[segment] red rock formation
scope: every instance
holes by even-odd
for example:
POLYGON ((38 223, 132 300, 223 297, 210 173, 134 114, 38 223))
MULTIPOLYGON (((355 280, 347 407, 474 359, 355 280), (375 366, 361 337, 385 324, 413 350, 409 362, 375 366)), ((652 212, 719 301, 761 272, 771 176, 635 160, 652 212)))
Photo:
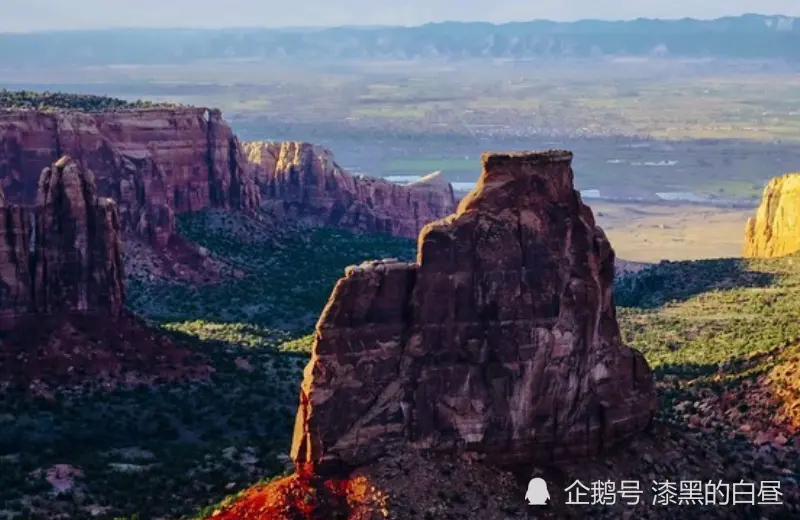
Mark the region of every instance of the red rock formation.
POLYGON ((169 340, 157 336, 124 310, 124 294, 119 215, 114 200, 98 197, 94 177, 68 157, 64 157, 41 173, 35 207, 10 205, 0 195, 0 344, 0 380, 45 380, 121 372, 124 368, 150 371, 157 366, 179 373, 191 356, 188 351, 175 347, 169 340))
POLYGON ((115 201, 97 197, 93 176, 83 171, 68 157, 63 157, 51 167, 42 170, 36 207, 23 207, 4 204, 0 210, 4 224, 0 230, 0 278, 3 290, 0 294, 0 325, 5 329, 12 328, 27 317, 76 313, 99 316, 114 321, 120 317, 124 298, 119 221, 115 201))
POLYGON ((114 321, 121 315, 124 298, 121 233, 116 203, 111 199, 99 198, 92 173, 81 170, 70 158, 66 156, 42 172, 37 196, 34 257, 30 264, 35 266, 34 281, 35 312, 49 314, 67 311, 85 313, 100 313, 114 321))
POLYGON ((17 318, 29 312, 33 303, 33 278, 31 274, 29 261, 32 217, 31 212, 28 208, 8 205, 0 189, 0 330, 7 329, 16 322, 17 318))
POLYGON ((426 226, 420 234, 417 263, 373 262, 350 268, 338 282, 318 322, 312 359, 305 371, 291 455, 301 471, 325 472, 334 467, 361 465, 404 445, 432 451, 464 450, 483 453, 496 462, 516 464, 594 455, 641 431, 652 421, 656 406, 651 373, 641 354, 621 344, 613 299, 614 251, 573 187, 572 153, 552 150, 544 153, 484 154, 482 175, 475 189, 460 204, 455 215, 426 226))
POLYGON ((301 220, 313 225, 338 227, 361 232, 375 232, 415 238, 423 225, 453 212, 456 206, 452 187, 437 175, 432 175, 410 185, 402 186, 381 179, 353 176, 341 169, 336 163, 331 152, 321 147, 299 142, 255 142, 243 144, 249 159, 256 167, 256 177, 261 189, 263 205, 278 216, 301 220))
POLYGON ((125 110, 93 114, 74 112, 46 112, 27 110, 0 110, 0 181, 11 203, 32 204, 36 193, 39 173, 65 153, 95 176, 99 194, 117 200, 123 229, 135 231, 155 244, 166 245, 173 228, 173 213, 193 211, 209 207, 254 208, 258 206, 259 194, 238 141, 218 110, 199 108, 125 110))

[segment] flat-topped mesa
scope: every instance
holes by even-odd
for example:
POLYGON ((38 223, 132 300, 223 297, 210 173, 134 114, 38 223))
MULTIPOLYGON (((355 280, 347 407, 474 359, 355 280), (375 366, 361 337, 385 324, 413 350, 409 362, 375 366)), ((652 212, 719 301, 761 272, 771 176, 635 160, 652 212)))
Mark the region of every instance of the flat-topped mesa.
POLYGON ((0 267, 0 328, 11 329, 28 318, 39 319, 50 316, 76 314, 98 316, 105 320, 117 320, 123 312, 124 294, 119 215, 114 200, 98 197, 94 178, 90 172, 82 170, 71 158, 65 156, 43 171, 40 177, 35 207, 4 205, 0 210, 0 267))
POLYGON ((415 238, 424 224, 440 218, 454 211, 456 205, 452 187, 436 174, 404 187, 381 179, 350 175, 337 165, 331 152, 324 148, 303 142, 253 142, 243 144, 249 159, 255 168, 257 181, 261 188, 262 205, 277 215, 299 220, 318 226, 332 226, 360 232, 375 232, 415 238))
POLYGON ((82 167, 95 175, 99 195, 112 198, 118 203, 122 228, 126 231, 133 231, 156 245, 166 245, 173 231, 175 213, 189 212, 211 207, 251 209, 259 205, 259 193, 238 141, 218 110, 190 107, 109 111, 101 113, 87 113, 66 111, 48 112, 29 110, 0 110, 0 181, 10 202, 17 204, 34 204, 39 173, 63 155, 69 155, 82 167))
POLYGON ((359 466, 405 445, 431 451, 465 450, 482 453, 504 465, 588 456, 607 449, 649 426, 657 407, 651 373, 641 353, 622 345, 613 301, 614 251, 574 188, 570 152, 559 151, 516 154, 484 154, 482 178, 454 215, 427 225, 419 235, 417 263, 411 264, 386 261, 349 268, 337 284, 318 322, 312 358, 304 374, 291 454, 300 471, 322 473, 341 467, 359 466))
POLYGON ((754 216, 749 219, 746 225, 744 243, 744 256, 752 258, 759 257, 765 258, 783 256, 800 250, 800 173, 793 173, 774 178, 765 187, 759 208, 754 216))

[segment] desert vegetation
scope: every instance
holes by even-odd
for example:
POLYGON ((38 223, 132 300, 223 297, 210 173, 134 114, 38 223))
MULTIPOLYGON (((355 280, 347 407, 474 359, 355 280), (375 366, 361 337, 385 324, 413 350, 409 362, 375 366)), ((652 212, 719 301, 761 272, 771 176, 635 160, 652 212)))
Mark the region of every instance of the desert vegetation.
POLYGON ((89 112, 95 112, 119 109, 137 109, 170 106, 175 106, 168 103, 155 103, 151 101, 129 101, 113 97, 84 94, 75 94, 60 92, 39 92, 28 90, 15 90, 1 89, 0 94, 0 108, 50 110, 77 110, 89 112))
POLYGON ((800 256, 796 255, 766 260, 719 259, 688 262, 665 262, 619 281, 616 288, 618 316, 625 341, 643 352, 654 370, 661 401, 659 421, 697 438, 721 455, 729 466, 754 474, 795 475, 800 469, 794 443, 797 409, 800 398, 793 373, 800 353, 800 328, 795 317, 799 314, 800 256))
POLYGON ((213 211, 181 216, 179 230, 208 249, 210 254, 243 274, 229 277, 220 283, 199 286, 129 277, 127 286, 130 308, 207 358, 215 373, 209 381, 138 385, 106 391, 45 391, 40 395, 0 394, 0 498, 6 504, 0 518, 168 518, 210 513, 206 507, 265 478, 282 475, 285 470, 298 395, 297 390, 311 345, 310 333, 332 287, 346 266, 377 256, 413 257, 414 241, 381 236, 362 237, 335 230, 321 229, 292 232, 279 242, 263 231, 261 222, 238 214, 213 211), (54 496, 41 470, 65 463, 82 470, 72 489, 54 496))
MULTIPOLYGON (((128 279, 129 306, 208 359, 215 372, 209 381, 137 386, 90 392, 48 390, 38 395, 2 394, 0 421, 0 493, 7 518, 208 518, 220 502, 260 481, 285 474, 300 375, 308 359, 314 323, 334 283, 347 265, 378 257, 413 258, 414 241, 380 236, 361 236, 329 229, 292 230, 277 241, 260 220, 231 213, 213 211, 180 216, 179 232, 206 248, 211 256, 240 273, 218 283, 197 285, 144 277, 128 279), (54 497, 40 470, 66 463, 83 471, 71 489, 54 497)), ((693 436, 725 460, 762 476, 764 465, 755 455, 757 436, 770 435, 787 445, 772 448, 772 466, 788 476, 800 471, 788 433, 775 419, 777 411, 790 407, 794 390, 790 379, 770 377, 797 357, 800 326, 791 318, 800 312, 800 257, 749 261, 734 259, 662 263, 619 281, 615 292, 624 340, 643 351, 654 369, 661 398, 660 425, 693 436)))

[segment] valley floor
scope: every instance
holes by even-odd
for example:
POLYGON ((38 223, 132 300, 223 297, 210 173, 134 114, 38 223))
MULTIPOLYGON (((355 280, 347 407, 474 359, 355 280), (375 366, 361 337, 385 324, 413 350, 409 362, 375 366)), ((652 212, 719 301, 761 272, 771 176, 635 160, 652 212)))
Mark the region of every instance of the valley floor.
POLYGON ((585 200, 593 209, 598 223, 606 232, 618 257, 627 260, 645 262, 657 262, 663 260, 695 260, 709 258, 732 258, 742 256, 744 229, 748 218, 754 214, 755 209, 745 209, 718 207, 698 204, 650 203, 599 202, 592 200, 585 200))

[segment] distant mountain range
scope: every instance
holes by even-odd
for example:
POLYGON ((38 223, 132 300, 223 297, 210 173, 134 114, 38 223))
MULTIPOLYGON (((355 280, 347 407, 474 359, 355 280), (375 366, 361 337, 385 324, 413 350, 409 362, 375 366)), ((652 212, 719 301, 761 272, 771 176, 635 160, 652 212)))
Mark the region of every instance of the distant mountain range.
POLYGON ((418 59, 433 58, 450 60, 486 58, 530 59, 540 57, 646 56, 736 59, 776 59, 800 62, 800 18, 749 14, 712 20, 681 19, 677 20, 638 19, 630 21, 610 21, 588 20, 572 22, 535 21, 500 24, 447 22, 411 27, 346 27, 311 29, 121 29, 66 31, 0 35, 0 66, 40 65, 175 64, 202 60, 282 58, 314 61, 336 59, 418 59))

